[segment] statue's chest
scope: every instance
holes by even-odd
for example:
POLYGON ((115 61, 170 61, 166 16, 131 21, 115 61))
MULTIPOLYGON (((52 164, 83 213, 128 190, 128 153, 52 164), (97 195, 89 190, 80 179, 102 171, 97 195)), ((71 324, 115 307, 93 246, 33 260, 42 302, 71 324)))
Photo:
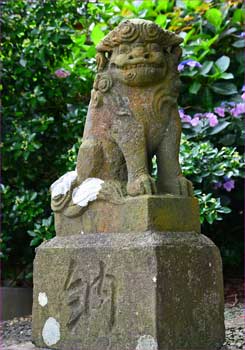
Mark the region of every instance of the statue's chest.
POLYGON ((141 92, 143 93, 132 93, 128 96, 129 106, 129 107, 133 114, 135 119, 139 122, 143 124, 148 128, 151 125, 159 119, 160 121, 160 116, 158 115, 154 112, 153 101, 153 94, 146 93, 145 95, 143 91, 141 92))
POLYGON ((147 139, 148 146, 153 149, 156 148, 163 136, 168 120, 168 115, 164 111, 159 100, 159 95, 158 91, 147 91, 145 94, 143 90, 140 94, 138 90, 138 94, 132 93, 128 96, 129 106, 132 112, 134 117, 139 123, 144 125, 145 134, 147 139))

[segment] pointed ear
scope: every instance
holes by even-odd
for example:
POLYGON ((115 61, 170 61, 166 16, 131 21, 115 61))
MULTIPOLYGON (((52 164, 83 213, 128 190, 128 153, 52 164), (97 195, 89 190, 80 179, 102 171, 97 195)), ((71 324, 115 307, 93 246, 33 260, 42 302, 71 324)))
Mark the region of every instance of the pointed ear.
POLYGON ((99 52, 96 54, 96 58, 97 68, 99 72, 104 70, 104 69, 106 66, 108 62, 108 59, 106 57, 106 53, 104 52, 99 52))
POLYGON ((180 46, 176 46, 174 47, 173 47, 171 51, 174 56, 175 56, 176 60, 177 64, 178 63, 182 55, 182 50, 180 46))

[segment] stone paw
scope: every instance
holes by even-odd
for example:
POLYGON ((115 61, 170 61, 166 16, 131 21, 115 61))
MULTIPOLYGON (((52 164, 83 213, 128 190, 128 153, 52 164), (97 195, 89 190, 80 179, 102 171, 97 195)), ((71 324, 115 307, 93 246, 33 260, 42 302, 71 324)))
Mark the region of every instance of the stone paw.
POLYGON ((154 179, 152 178, 147 174, 143 174, 141 175, 132 181, 128 182, 127 189, 127 191, 128 195, 133 196, 148 194, 152 194, 156 193, 156 187, 154 179))
POLYGON ((165 182, 158 188, 160 188, 160 192, 164 194, 171 194, 179 196, 189 197, 193 197, 193 186, 191 182, 192 181, 187 180, 184 176, 181 175, 175 178, 174 178, 167 182, 165 182))
POLYGON ((188 180, 184 177, 183 176, 179 176, 178 179, 179 189, 179 193, 181 196, 190 197, 188 196, 192 197, 193 195, 193 187, 192 182, 188 180))
POLYGON ((121 204, 124 202, 126 194, 126 184, 116 180, 106 180, 102 186, 101 190, 98 195, 98 199, 107 201, 116 204, 121 204))

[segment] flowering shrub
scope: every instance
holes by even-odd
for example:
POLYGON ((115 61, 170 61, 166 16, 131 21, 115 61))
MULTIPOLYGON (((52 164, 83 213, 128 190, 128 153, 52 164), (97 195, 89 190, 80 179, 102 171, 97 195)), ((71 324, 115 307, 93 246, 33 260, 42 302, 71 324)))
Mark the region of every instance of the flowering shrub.
POLYGON ((242 156, 237 152, 235 147, 223 147, 219 149, 215 147, 208 141, 205 142, 201 141, 198 142, 185 139, 187 138, 183 136, 181 145, 180 160, 184 174, 198 187, 204 191, 210 191, 215 188, 217 183, 222 182, 223 177, 227 182, 227 179, 236 178, 240 176, 240 172, 243 166, 242 156))
POLYGON ((199 200, 201 212, 200 215, 202 224, 205 220, 211 224, 216 220, 221 220, 223 217, 219 214, 226 214, 231 212, 231 209, 225 206, 221 201, 220 194, 225 191, 229 192, 235 188, 235 179, 239 177, 243 167, 243 162, 242 157, 236 150, 236 148, 228 147, 223 147, 219 149, 213 146, 209 141, 203 142, 204 141, 199 142, 188 140, 184 136, 182 139, 180 157, 183 172, 188 178, 192 180, 195 185, 196 192, 195 194, 199 200), (212 205, 210 206, 207 204, 206 195, 207 193, 210 200, 210 204, 215 202, 215 206, 211 209, 212 205))
MULTIPOLYGON (((51 183, 68 170, 74 170, 77 151, 80 143, 95 70, 95 47, 105 34, 123 19, 135 17, 153 20, 163 28, 175 31, 183 38, 183 54, 179 67, 182 84, 179 101, 184 136, 181 147, 181 157, 183 172, 193 181, 200 204, 203 232, 215 236, 224 256, 234 256, 232 251, 240 239, 242 210, 241 188, 242 184, 243 120, 245 109, 245 90, 243 86, 244 11, 241 0, 204 1, 200 0, 166 1, 101 0, 97 4, 93 1, 61 0, 53 1, 43 0, 41 6, 39 1, 6 0, 1 2, 2 12, 2 49, 1 56, 4 66, 2 74, 3 88, 3 134, 3 180, 2 191, 5 202, 1 248, 1 257, 20 269, 30 264, 34 255, 29 243, 34 246, 54 235, 53 217, 50 210, 48 189, 51 183), (227 235, 223 241, 220 237, 225 237, 224 228, 232 231, 232 239, 227 235), (229 248, 224 244, 229 241, 229 248), (215 224, 218 219, 219 227, 215 224)), ((6 278, 9 270, 4 268, 6 278)))

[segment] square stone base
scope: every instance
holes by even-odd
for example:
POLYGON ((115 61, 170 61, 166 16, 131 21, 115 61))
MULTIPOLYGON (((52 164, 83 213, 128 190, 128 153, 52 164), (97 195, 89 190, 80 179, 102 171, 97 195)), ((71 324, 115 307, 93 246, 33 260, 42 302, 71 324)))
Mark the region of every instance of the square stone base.
POLYGON ((56 237, 38 248, 34 266, 33 338, 33 342, 38 346, 62 350, 216 350, 224 343, 223 289, 221 261, 219 251, 209 239, 202 235, 191 233, 169 233, 145 232, 136 234, 94 234, 64 237, 56 237))
POLYGON ((66 216, 63 212, 55 212, 55 229, 58 236, 78 235, 82 233, 127 233, 136 232, 157 231, 164 232, 168 231, 173 232, 193 232, 200 233, 200 222, 199 207, 197 198, 191 197, 179 197, 171 195, 144 195, 136 197, 126 197, 124 201, 120 204, 116 204, 100 200, 89 203, 87 208, 82 214, 70 217, 66 216))

